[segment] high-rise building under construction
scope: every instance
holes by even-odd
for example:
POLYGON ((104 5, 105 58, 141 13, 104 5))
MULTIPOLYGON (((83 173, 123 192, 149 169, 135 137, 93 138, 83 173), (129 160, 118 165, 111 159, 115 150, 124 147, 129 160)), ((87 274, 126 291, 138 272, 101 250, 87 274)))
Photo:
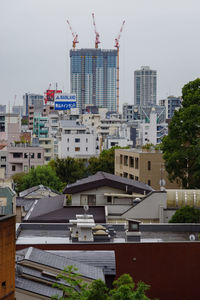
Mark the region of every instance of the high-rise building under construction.
POLYGON ((117 109, 117 50, 91 49, 74 49, 70 50, 71 72, 71 92, 77 94, 77 106, 81 112, 88 104, 92 104, 95 106, 108 108, 108 111, 113 111, 114 113, 117 109))

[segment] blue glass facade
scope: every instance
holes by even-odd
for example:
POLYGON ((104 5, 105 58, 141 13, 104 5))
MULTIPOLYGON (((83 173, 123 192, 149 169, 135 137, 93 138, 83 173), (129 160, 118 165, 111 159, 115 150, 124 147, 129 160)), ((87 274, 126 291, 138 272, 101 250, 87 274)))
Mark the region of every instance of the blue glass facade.
POLYGON ((70 51, 71 71, 71 92, 76 93, 77 97, 78 106, 80 111, 84 108, 85 104, 94 104, 95 106, 108 108, 109 111, 116 111, 116 98, 117 78, 116 74, 117 70, 117 50, 88 49, 79 49, 70 51))

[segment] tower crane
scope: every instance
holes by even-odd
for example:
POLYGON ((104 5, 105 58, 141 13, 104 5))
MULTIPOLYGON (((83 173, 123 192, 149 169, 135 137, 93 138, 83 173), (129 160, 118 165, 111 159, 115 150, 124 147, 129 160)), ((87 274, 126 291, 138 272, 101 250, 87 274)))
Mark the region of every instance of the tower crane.
POLYGON ((119 46, 120 48, 119 41, 121 36, 121 32, 122 33, 125 22, 125 20, 124 20, 121 27, 118 35, 116 39, 115 37, 115 46, 117 49, 117 111, 119 114, 119 46))
POLYGON ((100 44, 100 39, 99 41, 100 36, 96 29, 96 26, 94 13, 92 13, 93 23, 95 34, 96 35, 95 42, 95 47, 97 50, 98 47, 99 42, 100 44))
POLYGON ((73 37, 72 46, 75 51, 76 45, 78 42, 79 44, 78 38, 78 34, 75 34, 73 31, 70 23, 68 19, 67 22, 68 24, 73 37))

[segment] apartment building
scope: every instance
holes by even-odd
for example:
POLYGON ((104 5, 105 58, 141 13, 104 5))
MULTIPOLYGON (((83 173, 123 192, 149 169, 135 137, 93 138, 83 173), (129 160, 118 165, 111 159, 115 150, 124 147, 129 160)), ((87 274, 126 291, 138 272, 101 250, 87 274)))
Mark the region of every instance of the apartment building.
POLYGON ((162 188, 171 189, 180 188, 180 186, 174 182, 172 183, 168 180, 167 176, 168 174, 165 170, 164 166, 164 162, 161 151, 142 149, 138 149, 132 148, 134 149, 115 149, 115 175, 121 176, 127 178, 146 183, 156 190, 160 190, 162 188))
POLYGON ((33 168, 39 165, 43 165, 44 163, 44 149, 41 147, 32 146, 25 144, 11 144, 13 145, 7 147, 7 176, 9 177, 15 174, 16 173, 24 172, 28 172, 30 168, 33 168))
POLYGON ((55 158, 54 155, 54 138, 51 138, 45 137, 43 138, 39 138, 39 143, 40 147, 44 148, 44 163, 47 164, 48 164, 49 161, 55 158))

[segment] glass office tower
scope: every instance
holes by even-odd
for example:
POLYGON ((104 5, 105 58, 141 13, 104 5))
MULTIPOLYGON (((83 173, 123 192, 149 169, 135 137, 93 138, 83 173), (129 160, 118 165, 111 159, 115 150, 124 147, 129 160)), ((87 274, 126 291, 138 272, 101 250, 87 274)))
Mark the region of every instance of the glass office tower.
POLYGON ((151 70, 149 66, 142 66, 140 70, 136 70, 134 73, 134 104, 137 105, 145 106, 154 105, 156 104, 157 86, 157 71, 153 70, 151 70))
POLYGON ((108 111, 112 111, 115 112, 117 108, 116 103, 117 75, 117 50, 89 49, 79 49, 75 50, 70 50, 71 74, 71 93, 75 93, 77 96, 77 105, 81 113, 87 104, 92 104, 95 106, 108 108, 108 111))

